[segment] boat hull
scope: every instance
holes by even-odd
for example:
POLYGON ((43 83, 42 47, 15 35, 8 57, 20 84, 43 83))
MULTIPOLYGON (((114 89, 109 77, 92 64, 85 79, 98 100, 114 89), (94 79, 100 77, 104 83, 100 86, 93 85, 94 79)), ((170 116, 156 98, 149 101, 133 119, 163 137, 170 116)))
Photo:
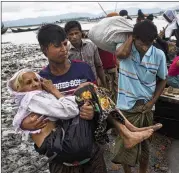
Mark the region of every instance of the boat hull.
POLYGON ((25 29, 17 28, 19 29, 12 29, 11 27, 12 32, 15 33, 24 32, 35 31, 39 29, 39 27, 35 28, 31 28, 25 29))
POLYGON ((176 138, 174 139, 179 139, 179 104, 176 102, 170 102, 166 100, 161 100, 159 99, 156 104, 155 107, 154 117, 154 121, 159 122, 163 124, 163 127, 158 131, 161 133, 169 137, 176 138))

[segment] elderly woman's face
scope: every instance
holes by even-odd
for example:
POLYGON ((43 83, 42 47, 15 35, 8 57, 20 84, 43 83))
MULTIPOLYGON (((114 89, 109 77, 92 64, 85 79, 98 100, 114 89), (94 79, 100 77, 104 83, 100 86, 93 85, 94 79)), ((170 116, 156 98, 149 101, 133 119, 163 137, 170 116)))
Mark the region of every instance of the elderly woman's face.
POLYGON ((42 90, 41 82, 39 80, 35 74, 36 73, 30 72, 26 72, 28 73, 24 73, 22 76, 22 83, 20 89, 19 87, 19 92, 25 92, 37 90, 42 90))

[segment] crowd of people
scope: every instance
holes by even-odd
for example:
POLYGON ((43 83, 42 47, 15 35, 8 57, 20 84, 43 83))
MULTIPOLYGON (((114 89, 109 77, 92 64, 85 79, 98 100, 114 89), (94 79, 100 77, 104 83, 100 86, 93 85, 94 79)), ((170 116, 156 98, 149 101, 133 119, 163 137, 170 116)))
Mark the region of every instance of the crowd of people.
MULTIPOLYGON (((35 149, 39 154, 43 154, 50 158, 49 165, 49 169, 51 173, 103 173, 107 172, 106 166, 104 161, 102 143, 104 144, 109 141, 106 135, 107 130, 114 128, 117 134, 115 144, 114 155, 111 161, 115 164, 122 164, 125 173, 131 173, 131 166, 139 165, 139 173, 146 173, 148 168, 149 160, 149 148, 153 132, 161 128, 162 124, 153 125, 153 107, 167 85, 174 87, 179 88, 179 57, 178 52, 170 67, 168 73, 166 56, 168 52, 169 45, 178 46, 178 18, 172 10, 168 10, 164 14, 164 18, 169 22, 165 37, 159 38, 157 28, 152 21, 155 16, 143 14, 141 10, 139 10, 136 24, 134 25, 133 32, 128 33, 128 39, 117 44, 115 53, 108 52, 97 47, 92 41, 82 38, 83 34, 81 24, 77 21, 70 21, 66 23, 64 29, 56 24, 45 24, 39 29, 37 37, 41 50, 48 60, 48 65, 37 74, 30 69, 23 69, 17 72, 8 82, 8 88, 10 93, 14 96, 19 108, 17 113, 14 118, 13 124, 18 132, 29 134, 34 142, 35 149), (169 40, 173 34, 177 37, 176 45, 169 40)), ((122 16, 127 20, 132 20, 126 10, 122 10, 118 13, 110 13, 105 17, 122 16)))

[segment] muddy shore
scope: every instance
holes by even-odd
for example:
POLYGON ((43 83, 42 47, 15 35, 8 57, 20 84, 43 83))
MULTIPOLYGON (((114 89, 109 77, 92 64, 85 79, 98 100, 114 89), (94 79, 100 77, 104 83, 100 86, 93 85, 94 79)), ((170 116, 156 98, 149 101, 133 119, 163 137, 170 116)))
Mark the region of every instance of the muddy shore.
MULTIPOLYGON (((1 95, 1 136, 1 173, 29 173, 34 170, 42 164, 47 160, 47 158, 36 153, 33 147, 33 143, 30 138, 26 141, 20 134, 16 134, 12 126, 12 119, 16 112, 16 109, 13 103, 12 99, 7 91, 6 84, 7 80, 17 71, 23 68, 27 67, 32 69, 38 72, 42 67, 46 66, 47 62, 46 57, 42 54, 40 50, 39 45, 33 44, 29 45, 29 44, 16 45, 11 43, 2 43, 2 47, 1 52, 2 52, 1 59, 1 88, 2 86, 1 95)), ((173 139, 167 137, 159 134, 155 133, 153 139, 151 147, 151 151, 149 173, 168 173, 171 171, 169 169, 168 152, 173 141, 173 139)), ((114 137, 110 136, 111 142, 105 146, 105 159, 108 167, 109 173, 123 173, 122 168, 117 171, 112 171, 110 159, 112 155, 111 151, 114 143, 114 137)), ((46 165, 38 173, 49 173, 48 169, 48 165, 46 165)), ((135 169, 132 170, 136 173, 135 169)))

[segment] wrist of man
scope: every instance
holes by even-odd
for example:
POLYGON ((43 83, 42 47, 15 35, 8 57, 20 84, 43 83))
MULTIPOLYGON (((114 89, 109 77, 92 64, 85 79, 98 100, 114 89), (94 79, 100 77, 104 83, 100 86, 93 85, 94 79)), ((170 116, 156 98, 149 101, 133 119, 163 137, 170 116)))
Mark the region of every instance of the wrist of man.
POLYGON ((149 101, 154 105, 156 103, 157 99, 155 98, 153 98, 149 101))

